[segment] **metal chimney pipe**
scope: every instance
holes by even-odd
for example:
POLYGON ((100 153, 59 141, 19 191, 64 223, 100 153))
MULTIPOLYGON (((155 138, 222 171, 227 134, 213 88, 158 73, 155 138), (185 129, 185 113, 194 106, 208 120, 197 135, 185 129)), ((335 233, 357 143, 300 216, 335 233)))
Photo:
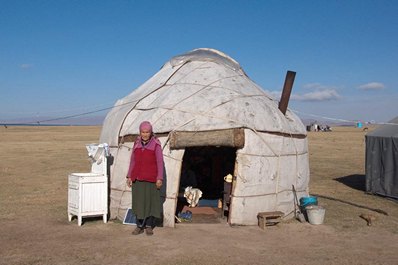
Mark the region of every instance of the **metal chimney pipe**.
POLYGON ((284 85, 280 101, 278 106, 281 112, 285 115, 286 113, 292 89, 296 73, 296 72, 291 71, 287 71, 284 85))

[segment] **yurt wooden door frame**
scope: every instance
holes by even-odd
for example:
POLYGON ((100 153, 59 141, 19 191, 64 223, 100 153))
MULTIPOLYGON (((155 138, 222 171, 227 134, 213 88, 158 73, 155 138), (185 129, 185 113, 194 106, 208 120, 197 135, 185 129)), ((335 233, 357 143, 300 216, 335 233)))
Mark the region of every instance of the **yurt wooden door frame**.
MULTIPOLYGON (((233 175, 234 171, 236 156, 236 148, 219 146, 204 146, 200 147, 190 147, 186 148, 184 154, 181 166, 179 182, 179 191, 177 203, 177 213, 183 209, 187 204, 183 194, 186 186, 191 186, 200 189, 203 194, 198 206, 198 208, 203 207, 217 208, 215 217, 213 218, 209 215, 207 215, 206 219, 213 219, 224 218, 229 213, 226 201, 229 203, 229 199, 228 197, 231 192, 231 184, 224 181, 224 177, 229 174, 233 175), (221 201, 221 208, 218 208, 218 202, 221 201)), ((194 215, 196 209, 191 209, 194 215)), ((206 212, 202 209, 197 209, 201 212, 206 212)))
MULTIPOLYGON (((215 170, 217 176, 211 177, 209 181, 214 181, 219 186, 205 185, 201 183, 200 187, 211 190, 214 189, 211 195, 215 196, 218 188, 221 196, 221 189, 223 189, 224 176, 228 174, 234 175, 235 162, 236 158, 236 151, 244 146, 245 137, 243 128, 230 129, 194 132, 179 132, 175 131, 170 133, 168 139, 163 138, 166 144, 164 149, 167 179, 166 194, 165 201, 163 205, 164 213, 164 218, 163 222, 164 226, 175 227, 175 216, 180 187, 180 179, 182 166, 184 162, 184 156, 186 164, 187 158, 193 154, 204 150, 204 154, 201 155, 202 158, 208 158, 211 154, 205 152, 213 152, 217 153, 217 158, 212 158, 212 164, 222 163, 221 160, 226 159, 225 163, 230 164, 223 166, 224 170, 216 169, 215 170), (221 156, 222 151, 226 151, 228 155, 221 156), (173 176, 169 176, 167 172, 173 172, 173 176)), ((204 198, 209 195, 205 189, 204 194, 204 198)), ((201 168, 201 170, 205 169, 206 167, 201 168)))

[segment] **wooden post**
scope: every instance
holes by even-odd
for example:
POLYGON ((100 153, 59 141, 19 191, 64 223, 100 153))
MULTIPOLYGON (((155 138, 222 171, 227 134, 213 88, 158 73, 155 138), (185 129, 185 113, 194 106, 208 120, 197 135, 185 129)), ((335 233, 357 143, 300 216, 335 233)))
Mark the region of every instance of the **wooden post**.
POLYGON ((245 137, 243 128, 236 128, 232 129, 228 129, 208 131, 186 132, 174 131, 170 133, 170 149, 183 149, 187 147, 204 146, 225 146, 237 148, 244 148, 244 143, 245 137))
POLYGON ((287 71, 287 72, 283 89, 280 101, 278 106, 281 112, 285 115, 286 113, 290 97, 291 92, 293 85, 296 73, 296 72, 291 71, 287 71))

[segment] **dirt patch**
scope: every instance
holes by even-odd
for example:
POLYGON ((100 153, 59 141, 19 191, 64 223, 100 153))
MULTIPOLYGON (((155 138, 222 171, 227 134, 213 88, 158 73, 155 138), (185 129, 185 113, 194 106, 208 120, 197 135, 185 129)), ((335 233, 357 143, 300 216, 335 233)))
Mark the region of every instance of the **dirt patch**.
POLYGON ((263 229, 256 226, 229 226, 225 222, 211 223, 181 223, 175 228, 156 228, 154 237, 144 235, 132 236, 133 227, 114 220, 104 225, 101 217, 87 219, 80 228, 75 220, 68 222, 67 213, 67 175, 72 172, 88 172, 90 166, 84 144, 97 142, 101 127, 33 127, 0 127, 0 178, 2 182, 0 189, 0 264, 213 264, 395 264, 398 247, 398 203, 381 197, 364 194, 364 159, 365 153, 364 132, 360 129, 343 127, 333 128, 333 132, 314 132, 309 134, 310 163, 311 171, 310 192, 319 195, 319 204, 326 208, 325 224, 317 226, 300 223, 294 219, 263 229), (365 220, 358 216, 371 213, 377 219, 368 227, 365 220), (381 214, 373 209, 385 211, 388 215, 381 214))

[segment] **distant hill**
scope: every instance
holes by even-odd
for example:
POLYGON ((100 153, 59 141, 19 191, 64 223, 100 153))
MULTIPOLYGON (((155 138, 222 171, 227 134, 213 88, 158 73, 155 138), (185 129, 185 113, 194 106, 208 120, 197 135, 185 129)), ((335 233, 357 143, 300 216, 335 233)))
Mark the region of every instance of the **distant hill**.
POLYGON ((23 118, 3 120, 0 120, 0 125, 49 125, 54 126, 63 125, 67 126, 76 125, 81 125, 98 126, 102 125, 105 118, 105 116, 79 116, 81 117, 65 118, 65 119, 50 117, 41 117, 37 120, 30 118, 23 118))

